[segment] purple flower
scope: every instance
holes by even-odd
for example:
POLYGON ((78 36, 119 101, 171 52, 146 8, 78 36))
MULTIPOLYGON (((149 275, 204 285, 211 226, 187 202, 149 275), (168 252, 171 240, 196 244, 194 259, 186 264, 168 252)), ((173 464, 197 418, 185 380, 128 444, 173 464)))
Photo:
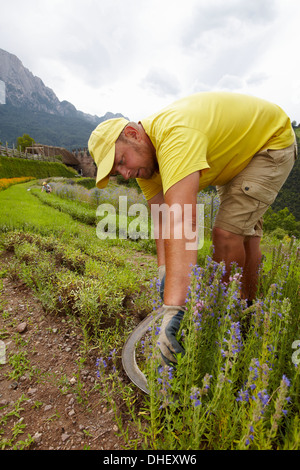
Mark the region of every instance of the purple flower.
POLYGON ((171 382, 173 378, 173 367, 169 366, 160 366, 158 370, 159 375, 157 379, 158 383, 162 386, 161 391, 164 392, 171 388, 171 382))
POLYGON ((252 425, 249 427, 249 431, 250 431, 247 437, 245 442, 246 446, 249 446, 252 440, 253 441, 254 441, 254 437, 253 432, 254 434, 254 429, 252 425))
POLYGON ((266 390, 261 391, 263 392, 258 392, 257 397, 258 395, 258 397, 261 401, 264 407, 268 404, 269 399, 269 395, 266 392, 266 390))
POLYGON ((194 407, 200 406, 201 405, 200 396, 200 390, 194 387, 192 389, 192 394, 190 395, 190 399, 192 400, 194 407))
POLYGON ((161 328, 157 326, 155 330, 155 336, 158 336, 160 332, 161 328))
POLYGON ((248 390, 240 390, 238 393, 238 398, 237 396, 236 401, 245 402, 243 401, 248 402, 249 402, 249 394, 248 390))
POLYGON ((104 370, 107 366, 107 363, 102 357, 96 360, 96 366, 98 369, 97 374, 98 379, 103 372, 104 374, 104 370))
POLYGON ((291 386, 290 385, 290 382, 288 378, 284 375, 282 376, 282 380, 287 387, 291 386))

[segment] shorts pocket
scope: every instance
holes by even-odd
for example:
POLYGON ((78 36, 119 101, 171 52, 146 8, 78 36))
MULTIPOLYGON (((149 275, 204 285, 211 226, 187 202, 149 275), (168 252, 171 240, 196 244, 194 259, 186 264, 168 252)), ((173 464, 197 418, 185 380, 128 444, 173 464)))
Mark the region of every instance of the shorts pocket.
POLYGON ((255 182, 247 180, 243 180, 242 186, 242 190, 244 194, 252 198, 264 203, 268 205, 271 205, 274 201, 277 195, 277 191, 273 189, 267 187, 260 183, 255 182))

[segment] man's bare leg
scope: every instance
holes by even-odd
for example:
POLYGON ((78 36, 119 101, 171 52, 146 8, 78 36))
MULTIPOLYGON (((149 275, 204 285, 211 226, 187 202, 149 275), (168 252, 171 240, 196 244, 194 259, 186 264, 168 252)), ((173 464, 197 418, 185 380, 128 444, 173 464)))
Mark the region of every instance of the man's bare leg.
POLYGON ((261 260, 260 241, 260 237, 246 237, 232 233, 216 227, 213 230, 214 260, 217 262, 225 261, 226 273, 223 280, 228 283, 232 263, 234 262, 243 269, 242 286, 242 290, 241 294, 242 298, 252 301, 256 295, 258 276, 258 271, 261 260))
POLYGON ((226 282, 228 282, 230 274, 231 268, 231 264, 234 262, 239 266, 243 268, 245 264, 246 258, 246 254, 244 244, 244 237, 222 229, 217 227, 213 229, 212 239, 214 247, 214 253, 213 257, 214 261, 218 262, 225 261, 226 273, 223 279, 226 282))
POLYGON ((260 248, 261 237, 255 236, 253 237, 246 237, 244 242, 246 257, 245 264, 243 270, 243 280, 244 290, 243 297, 251 301, 254 300, 257 293, 258 283, 259 269, 261 262, 262 258, 262 254, 260 248))

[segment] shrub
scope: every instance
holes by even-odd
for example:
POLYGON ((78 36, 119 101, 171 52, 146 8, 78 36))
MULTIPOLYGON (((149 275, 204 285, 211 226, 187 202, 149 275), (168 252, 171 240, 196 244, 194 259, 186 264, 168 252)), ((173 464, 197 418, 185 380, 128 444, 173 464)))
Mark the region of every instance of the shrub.
POLYGON ((186 311, 178 337, 185 348, 185 356, 177 356, 178 364, 173 367, 161 367, 161 359, 156 343, 156 333, 160 323, 153 324, 143 347, 144 355, 144 372, 147 377, 150 392, 144 412, 148 419, 148 426, 143 428, 146 448, 182 450, 227 450, 252 449, 256 450, 287 449, 298 449, 300 442, 300 433, 295 427, 300 409, 299 396, 300 364, 293 363, 291 348, 294 340, 299 338, 300 331, 298 322, 299 300, 297 292, 299 284, 299 268, 294 264, 299 256, 297 246, 291 245, 289 249, 278 250, 282 266, 287 266, 282 270, 271 270, 268 274, 266 292, 262 289, 252 307, 247 308, 239 296, 241 276, 238 271, 232 273, 228 284, 222 284, 223 265, 214 264, 209 256, 204 266, 196 266, 193 271, 190 290, 187 298, 186 311))
POLYGON ((75 177, 73 176, 78 173, 72 168, 68 167, 61 163, 54 162, 38 161, 30 160, 14 157, 6 157, 0 155, 0 178, 9 178, 18 177, 29 176, 37 178, 44 178, 52 176, 75 177))
POLYGON ((9 178, 4 178, 0 179, 0 191, 6 189, 12 185, 22 183, 35 179, 34 177, 29 176, 27 177, 9 178))

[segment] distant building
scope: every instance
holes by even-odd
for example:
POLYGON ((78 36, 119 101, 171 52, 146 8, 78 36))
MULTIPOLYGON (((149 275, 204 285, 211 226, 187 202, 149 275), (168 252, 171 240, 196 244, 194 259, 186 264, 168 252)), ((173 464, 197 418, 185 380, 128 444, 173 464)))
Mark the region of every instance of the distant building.
POLYGON ((61 162, 67 166, 74 168, 80 175, 87 177, 96 177, 96 166, 93 159, 88 153, 86 149, 82 150, 75 150, 71 152, 66 149, 61 147, 49 146, 38 143, 34 143, 31 147, 26 147, 26 153, 28 153, 45 156, 46 157, 61 157, 61 162))

